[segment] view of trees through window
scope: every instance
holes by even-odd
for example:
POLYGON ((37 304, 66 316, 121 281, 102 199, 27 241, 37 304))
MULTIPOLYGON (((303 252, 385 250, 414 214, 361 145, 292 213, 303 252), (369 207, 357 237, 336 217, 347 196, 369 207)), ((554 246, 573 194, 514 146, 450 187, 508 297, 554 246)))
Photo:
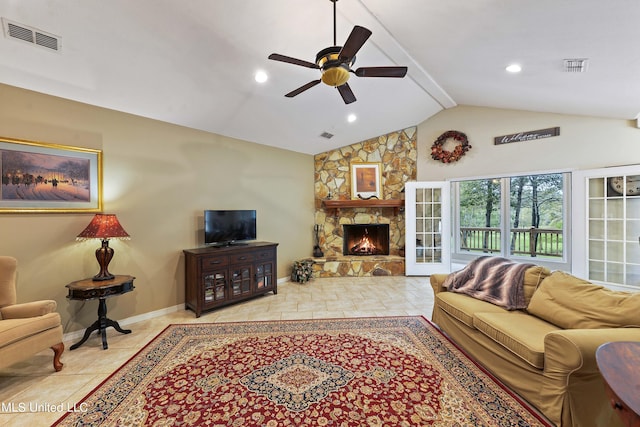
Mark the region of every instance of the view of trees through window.
POLYGON ((544 257, 559 258, 563 257, 563 228, 565 199, 564 190, 564 173, 533 175, 465 181, 458 182, 458 213, 459 251, 482 254, 492 254, 504 256, 544 257))

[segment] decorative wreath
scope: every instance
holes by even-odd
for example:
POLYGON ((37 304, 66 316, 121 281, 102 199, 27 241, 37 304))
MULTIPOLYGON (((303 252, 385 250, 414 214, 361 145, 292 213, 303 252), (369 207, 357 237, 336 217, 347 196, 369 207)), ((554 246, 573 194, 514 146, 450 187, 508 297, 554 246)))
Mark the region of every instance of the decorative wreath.
POLYGON ((431 156, 434 160, 438 160, 444 163, 450 163, 458 161, 468 150, 472 148, 465 134, 458 131, 451 130, 444 133, 438 137, 431 147, 431 156), (453 151, 444 150, 443 146, 447 140, 452 139, 458 143, 453 151))

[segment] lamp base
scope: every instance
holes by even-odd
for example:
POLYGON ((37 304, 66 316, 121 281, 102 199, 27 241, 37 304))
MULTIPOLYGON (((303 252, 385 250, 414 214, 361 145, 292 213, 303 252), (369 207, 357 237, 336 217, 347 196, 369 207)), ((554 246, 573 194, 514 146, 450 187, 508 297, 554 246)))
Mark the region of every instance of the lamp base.
POLYGON ((98 274, 93 277, 92 280, 95 281, 101 281, 110 280, 114 278, 115 278, 115 276, 109 273, 110 274, 104 275, 98 274))
POLYGON ((100 266, 100 272, 92 278, 95 281, 101 281, 110 280, 116 277, 108 271, 108 265, 113 257, 114 251, 111 247, 110 249, 107 239, 102 239, 102 246, 96 250, 95 254, 98 262, 100 266))

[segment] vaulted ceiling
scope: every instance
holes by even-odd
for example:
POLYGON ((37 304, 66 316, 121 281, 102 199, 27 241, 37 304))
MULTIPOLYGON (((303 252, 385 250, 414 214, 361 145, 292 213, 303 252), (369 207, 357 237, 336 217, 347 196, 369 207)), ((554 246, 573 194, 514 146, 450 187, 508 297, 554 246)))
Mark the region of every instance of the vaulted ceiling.
POLYGON ((406 78, 363 78, 352 75, 348 82, 358 101, 346 105, 335 88, 320 84, 290 99, 283 95, 319 77, 321 71, 266 59, 273 52, 313 62, 318 51, 333 45, 333 3, 329 0, 0 0, 0 12, 6 36, 0 38, 0 83, 262 144, 313 154, 360 141, 424 121, 445 108, 468 105, 628 119, 635 119, 640 112, 640 2, 636 0, 338 0, 337 5, 337 45, 343 45, 355 24, 369 28, 373 34, 357 54, 354 67, 404 65, 409 69, 406 78), (19 40, 6 34, 8 22, 58 38, 58 50, 19 40), (587 59, 585 72, 565 72, 564 59, 587 59), (506 65, 518 62, 523 68, 517 75, 505 72, 506 65), (267 73, 268 80, 260 85, 253 78, 258 69, 267 73), (325 132, 335 135, 330 140, 319 136, 325 132), (358 117, 353 123, 346 120, 349 113, 358 117))

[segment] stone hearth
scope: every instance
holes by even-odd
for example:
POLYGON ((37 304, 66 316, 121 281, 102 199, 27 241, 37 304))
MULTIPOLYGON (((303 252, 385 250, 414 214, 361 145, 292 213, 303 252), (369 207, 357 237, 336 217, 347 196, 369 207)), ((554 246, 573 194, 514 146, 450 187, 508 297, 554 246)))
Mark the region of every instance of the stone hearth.
POLYGON ((403 276, 405 273, 405 258, 397 255, 390 255, 388 256, 337 256, 321 258, 312 258, 315 262, 313 267, 314 277, 334 277, 353 276, 357 277, 370 276, 403 276))
POLYGON ((316 204, 315 223, 320 226, 319 241, 320 248, 325 256, 321 258, 314 258, 314 277, 401 275, 405 275, 404 250, 404 210, 391 207, 354 207, 335 209, 328 209, 323 206, 323 201, 332 200, 351 200, 351 187, 350 178, 351 164, 357 162, 379 162, 381 166, 381 200, 402 200, 405 182, 416 180, 417 170, 417 127, 411 127, 362 142, 316 155, 315 159, 315 200, 316 204), (359 255, 347 256, 343 255, 343 224, 363 225, 368 224, 387 224, 389 228, 389 255, 359 255))

